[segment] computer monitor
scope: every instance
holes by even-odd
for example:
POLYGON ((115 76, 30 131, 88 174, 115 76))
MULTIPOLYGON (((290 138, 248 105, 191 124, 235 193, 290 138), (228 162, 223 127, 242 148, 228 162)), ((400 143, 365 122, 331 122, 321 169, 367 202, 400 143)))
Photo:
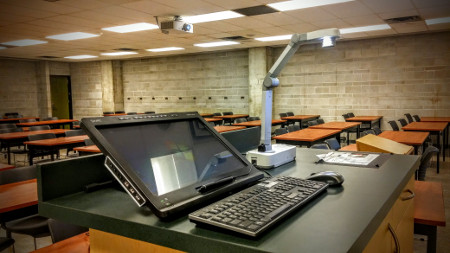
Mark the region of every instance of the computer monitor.
POLYGON ((233 131, 229 131, 221 133, 223 137, 231 143, 241 154, 245 154, 249 150, 257 149, 260 143, 261 132, 261 128, 259 127, 251 127, 243 129, 233 131))
POLYGON ((82 119, 82 126, 93 141, 105 155, 105 166, 121 184, 139 206, 148 205, 158 217, 165 218, 211 200, 215 200, 220 195, 256 182, 264 176, 257 170, 224 138, 196 112, 174 113, 143 115, 133 115, 91 118, 82 119))

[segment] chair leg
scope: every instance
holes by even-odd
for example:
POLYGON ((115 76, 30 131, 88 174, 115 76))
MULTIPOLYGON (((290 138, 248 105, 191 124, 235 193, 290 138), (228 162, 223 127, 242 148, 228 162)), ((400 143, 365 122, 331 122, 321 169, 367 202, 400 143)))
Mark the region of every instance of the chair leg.
POLYGON ((34 243, 34 249, 37 250, 37 246, 36 239, 37 238, 33 237, 34 243))

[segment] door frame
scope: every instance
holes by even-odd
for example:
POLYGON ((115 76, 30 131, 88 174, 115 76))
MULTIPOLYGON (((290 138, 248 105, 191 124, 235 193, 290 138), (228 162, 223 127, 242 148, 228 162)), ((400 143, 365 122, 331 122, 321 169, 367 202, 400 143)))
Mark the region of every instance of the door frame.
MULTIPOLYGON (((73 111, 72 100, 71 77, 70 75, 51 75, 49 76, 50 82, 49 81, 51 87, 51 77, 63 77, 67 78, 68 83, 67 84, 68 91, 69 109, 69 119, 73 119, 73 111)), ((51 98, 51 93, 50 96, 51 98)))

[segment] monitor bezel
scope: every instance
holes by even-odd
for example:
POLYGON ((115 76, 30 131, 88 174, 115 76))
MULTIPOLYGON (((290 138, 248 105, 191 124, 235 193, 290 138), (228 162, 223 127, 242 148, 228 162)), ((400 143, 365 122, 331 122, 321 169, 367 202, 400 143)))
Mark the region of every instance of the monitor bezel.
MULTIPOLYGON (((154 114, 146 116, 145 115, 113 116, 82 119, 82 126, 92 140, 107 157, 113 161, 135 186, 140 193, 146 198, 148 206, 153 210, 155 214, 161 217, 165 217, 178 210, 203 201, 201 199, 212 197, 216 191, 212 191, 204 193, 200 192, 192 186, 184 187, 174 191, 159 196, 152 193, 152 192, 139 177, 135 172, 131 165, 110 143, 101 132, 100 129, 110 127, 125 127, 130 125, 155 123, 156 122, 179 121, 193 120, 199 122, 214 137, 235 157, 240 160, 243 165, 238 171, 243 173, 238 173, 243 177, 249 175, 256 170, 248 160, 232 145, 196 112, 190 112, 182 113, 178 112, 176 113, 154 114)), ((228 188, 226 185, 223 190, 228 188)))

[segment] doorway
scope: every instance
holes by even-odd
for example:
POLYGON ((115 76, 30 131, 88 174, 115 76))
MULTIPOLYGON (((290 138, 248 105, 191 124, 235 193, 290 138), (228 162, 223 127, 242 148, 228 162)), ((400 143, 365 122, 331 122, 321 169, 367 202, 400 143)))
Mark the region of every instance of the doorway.
POLYGON ((51 103, 52 111, 52 117, 57 117, 60 119, 73 119, 72 104, 71 87, 70 76, 59 76, 51 75, 50 78, 51 103))

